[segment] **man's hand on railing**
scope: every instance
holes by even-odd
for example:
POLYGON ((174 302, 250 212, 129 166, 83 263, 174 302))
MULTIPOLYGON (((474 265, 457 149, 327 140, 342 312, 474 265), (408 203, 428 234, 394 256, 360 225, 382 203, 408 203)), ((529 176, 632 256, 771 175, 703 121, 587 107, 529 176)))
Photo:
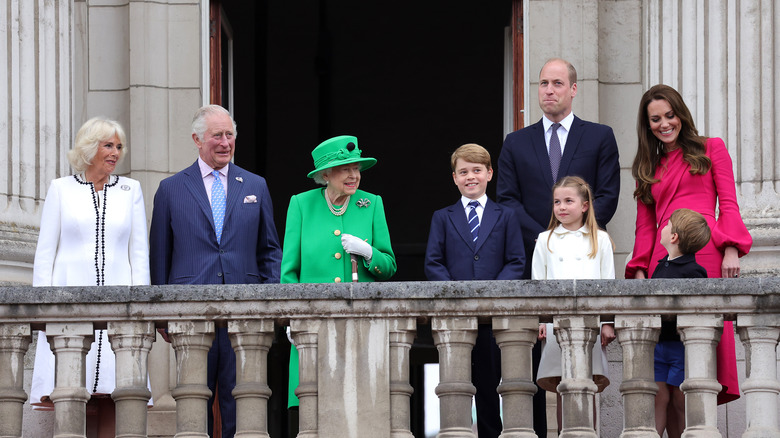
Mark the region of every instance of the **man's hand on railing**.
POLYGON ((616 337, 613 323, 606 323, 601 325, 601 344, 605 347, 611 343, 616 337))
POLYGON ((544 323, 540 323, 539 325, 538 334, 538 339, 541 340, 546 340, 546 326, 548 326, 544 323))

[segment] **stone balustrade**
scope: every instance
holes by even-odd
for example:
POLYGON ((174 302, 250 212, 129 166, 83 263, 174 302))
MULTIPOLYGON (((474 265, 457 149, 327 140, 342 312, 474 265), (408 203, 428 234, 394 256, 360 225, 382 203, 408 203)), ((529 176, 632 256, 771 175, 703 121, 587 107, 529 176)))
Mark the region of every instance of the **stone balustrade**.
POLYGON ((138 437, 146 435, 147 372, 146 360, 157 328, 166 328, 176 354, 177 382, 171 396, 176 400, 177 437, 207 437, 206 406, 210 393, 206 385, 206 358, 216 324, 226 324, 237 356, 237 384, 233 393, 237 400, 239 437, 268 437, 266 412, 270 391, 267 380, 267 354, 277 325, 289 325, 300 354, 300 436, 304 437, 410 437, 409 353, 418 322, 430 323, 440 362, 440 437, 471 437, 471 354, 478 323, 491 323, 502 354, 503 380, 497 390, 503 397, 504 425, 503 438, 533 437, 530 402, 535 389, 531 376, 531 348, 536 339, 538 323, 553 321, 562 351, 563 436, 595 437, 591 350, 600 320, 614 321, 623 357, 623 438, 656 437, 653 415, 654 384, 652 358, 662 315, 675 315, 686 347, 686 438, 721 436, 717 429, 715 348, 724 320, 733 320, 746 352, 746 379, 743 384, 747 422, 743 437, 779 437, 778 412, 777 346, 780 339, 780 278, 746 278, 742 279, 666 280, 439 282, 344 284, 27 288, 0 286, 0 437, 21 437, 23 402, 23 357, 31 340, 32 330, 45 329, 58 361, 53 399, 56 417, 55 436, 84 437, 87 393, 84 387, 85 357, 94 328, 106 329, 117 360, 117 389, 112 395, 117 404, 117 437, 138 437))

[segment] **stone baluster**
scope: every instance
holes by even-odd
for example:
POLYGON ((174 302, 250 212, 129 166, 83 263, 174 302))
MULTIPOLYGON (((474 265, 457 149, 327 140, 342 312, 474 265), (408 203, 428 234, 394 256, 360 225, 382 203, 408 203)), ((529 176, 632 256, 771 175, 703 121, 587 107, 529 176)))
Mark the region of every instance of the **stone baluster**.
POLYGON ((410 428, 410 400, 413 390, 409 382, 409 355, 416 331, 416 321, 411 318, 389 320, 389 346, 390 368, 391 438, 413 438, 410 428))
POLYGON ((172 397, 176 400, 177 420, 177 432, 174 438, 207 438, 207 419, 208 399, 212 395, 207 385, 207 360, 208 352, 212 345, 215 334, 215 325, 213 321, 175 321, 169 323, 168 332, 171 342, 176 354, 177 378, 177 385, 171 392, 172 397))
POLYGON ((539 320, 535 317, 499 317, 492 320, 493 332, 501 352, 501 360, 502 380, 497 389, 502 398, 503 416, 503 430, 499 438, 532 438, 536 437, 533 427, 533 410, 532 401, 537 389, 532 377, 532 349, 537 340, 539 320))
POLYGON ((294 394, 299 398, 299 438, 317 438, 319 433, 318 426, 318 343, 320 320, 291 320, 290 324, 291 332, 299 357, 299 384, 294 394))
POLYGON ((86 404, 90 397, 86 387, 86 355, 94 339, 94 332, 92 323, 48 323, 46 329, 47 339, 55 356, 55 387, 50 396, 55 406, 55 424, 54 437, 86 437, 86 404))
POLYGON ((679 315, 677 321, 677 326, 685 347, 685 372, 686 378, 680 387, 685 395, 686 427, 682 437, 687 438, 711 438, 722 437, 717 427, 717 394, 721 391, 721 386, 717 381, 716 346, 720 338, 723 327, 723 317, 716 315, 679 315))
POLYGON ((654 350, 660 334, 661 320, 659 316, 632 315, 628 316, 616 316, 615 321, 616 334, 623 351, 623 380, 619 389, 623 397, 624 415, 624 425, 620 438, 660 438, 655 428, 654 413, 655 396, 658 388, 655 382, 654 369, 654 350))
POLYGON ((435 390, 440 402, 440 432, 436 438, 447 438, 451 437, 464 438, 473 437, 471 415, 472 398, 476 391, 471 381, 471 353, 477 337, 477 318, 438 318, 434 317, 432 321, 433 338, 439 353, 439 365, 440 382, 435 390))
POLYGON ((148 390, 148 365, 147 360, 156 336, 155 326, 153 322, 130 321, 108 322, 108 334, 112 349, 116 357, 116 387, 111 396, 116 404, 116 412, 121 414, 116 416, 116 437, 147 437, 147 405, 152 393, 148 390))
POLYGON ((737 317, 738 333, 746 351, 746 380, 740 384, 746 399, 747 429, 741 437, 745 438, 780 438, 780 430, 778 426, 778 394, 780 394, 780 383, 777 378, 777 349, 780 336, 780 314, 766 314, 764 315, 741 315, 737 317))
POLYGON ((236 385, 232 393, 236 401, 237 413, 237 428, 236 437, 268 438, 267 407, 271 391, 268 385, 267 378, 268 353, 274 337, 274 322, 268 318, 262 320, 241 320, 228 322, 228 330, 232 345, 236 355, 236 385))
POLYGON ((560 437, 567 438, 597 438, 593 418, 595 410, 595 395, 597 387, 592 378, 592 352, 599 330, 599 316, 556 316, 553 320, 556 338, 561 349, 562 380, 558 387, 562 400, 562 429, 560 437))
POLYGON ((21 324, 9 323, 0 325, 0 420, 0 437, 22 437, 23 405, 27 399, 27 395, 24 390, 24 357, 31 340, 31 332, 29 324, 21 324))

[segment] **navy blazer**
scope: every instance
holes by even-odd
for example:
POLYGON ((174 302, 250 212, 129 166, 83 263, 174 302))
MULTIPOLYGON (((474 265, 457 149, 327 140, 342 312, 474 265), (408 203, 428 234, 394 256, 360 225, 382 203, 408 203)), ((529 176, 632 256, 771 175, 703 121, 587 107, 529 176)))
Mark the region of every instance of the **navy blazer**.
POLYGON ((150 267, 152 284, 234 284, 279 283, 282 252, 274 223, 271 198, 264 178, 247 171, 232 163, 228 167, 226 209, 221 243, 217 243, 211 208, 197 161, 193 165, 162 181, 155 195, 150 234, 150 267))
POLYGON ((425 273, 428 280, 433 281, 464 280, 506 280, 521 279, 525 264, 525 253, 523 249, 521 230, 516 225, 516 219, 512 210, 501 206, 491 200, 487 201, 483 213, 477 241, 473 242, 463 205, 459 199, 454 205, 436 211, 433 216, 427 246, 425 262, 425 273))
MULTIPOLYGON (((547 229, 552 213, 552 176, 542 120, 532 125, 507 135, 500 154, 498 164, 497 201, 514 209, 523 234, 526 254, 533 254, 535 241, 539 234, 547 229)), ((558 176, 580 176, 590 185, 594 195, 593 206, 599 226, 605 229, 616 210, 620 188, 620 170, 618 149, 612 129, 608 126, 581 120, 575 116, 562 155, 558 176)), ((527 263, 524 278, 530 278, 531 263, 527 263)))

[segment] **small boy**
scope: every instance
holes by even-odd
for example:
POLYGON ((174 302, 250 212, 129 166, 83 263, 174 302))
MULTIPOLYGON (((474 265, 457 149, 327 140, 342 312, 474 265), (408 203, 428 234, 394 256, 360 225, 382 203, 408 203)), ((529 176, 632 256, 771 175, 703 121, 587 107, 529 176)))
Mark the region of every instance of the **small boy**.
MULTIPOLYGON (((684 347, 677 332, 675 321, 662 321, 662 328, 658 344, 656 345, 654 362, 655 378, 658 388, 655 400, 656 428, 659 435, 662 436, 665 428, 670 438, 680 437, 684 429, 685 407, 684 395, 679 388, 684 379, 684 347)), ((659 261, 652 278, 707 278, 706 269, 696 263, 695 253, 704 247, 710 239, 711 232, 704 217, 697 212, 682 208, 673 212, 667 224, 661 231, 661 243, 669 254, 659 261)))
MULTIPOLYGON (((521 279, 525 264, 525 258, 522 235, 512 210, 501 206, 488 198, 486 194, 487 183, 492 179, 493 173, 490 155, 486 149, 476 144, 464 144, 451 155, 452 177, 462 196, 455 204, 435 212, 432 219, 425 259, 425 275, 431 281, 488 280, 521 279)), ((500 353, 489 324, 479 324, 478 335, 472 355, 472 380, 477 391, 475 397, 479 438, 497 438, 502 430, 498 396, 496 389, 501 377, 500 353)))

